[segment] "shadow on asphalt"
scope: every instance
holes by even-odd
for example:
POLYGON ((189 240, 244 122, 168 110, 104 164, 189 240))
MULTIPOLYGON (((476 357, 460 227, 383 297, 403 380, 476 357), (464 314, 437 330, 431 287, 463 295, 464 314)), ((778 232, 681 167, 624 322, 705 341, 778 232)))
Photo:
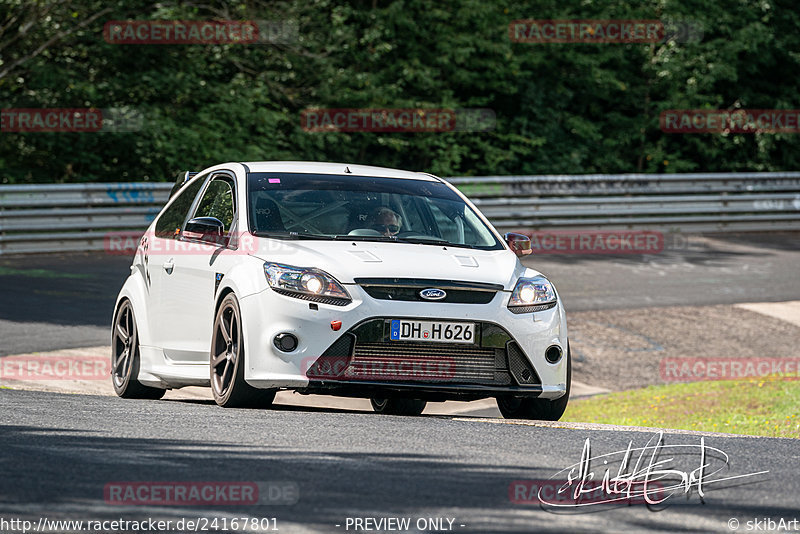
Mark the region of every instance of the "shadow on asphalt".
MULTIPOLYGON (((522 466, 500 460, 503 451, 485 451, 494 457, 491 465, 456 455, 429 454, 420 449, 365 455, 363 444, 352 452, 342 452, 343 443, 331 443, 333 450, 326 450, 320 441, 318 450, 287 446, 254 446, 216 440, 210 427, 208 440, 141 439, 29 426, 3 426, 0 432, 1 451, 0 479, 14 482, 0 488, 0 512, 18 517, 47 515, 52 519, 108 520, 113 519, 141 520, 151 517, 176 520, 187 517, 277 517, 280 530, 289 522, 329 532, 339 531, 347 517, 427 517, 456 514, 457 523, 466 523, 461 532, 565 532, 593 532, 613 529, 619 532, 640 532, 652 530, 693 531, 710 516, 748 518, 794 518, 796 508, 773 505, 769 500, 727 503, 710 495, 702 505, 695 494, 689 499, 677 495, 665 509, 648 510, 642 505, 594 509, 591 521, 578 522, 587 511, 546 512, 538 504, 520 505, 511 503, 508 486, 516 479, 550 479, 556 466, 539 465, 531 460, 522 466), (242 482, 291 481, 299 487, 299 502, 292 505, 242 505, 168 506, 163 505, 121 506, 104 503, 104 489, 107 484, 132 481, 146 482, 183 481, 238 481, 242 482)), ((254 431, 269 432, 269 426, 254 431)), ((381 440, 380 432, 372 439, 381 440)))

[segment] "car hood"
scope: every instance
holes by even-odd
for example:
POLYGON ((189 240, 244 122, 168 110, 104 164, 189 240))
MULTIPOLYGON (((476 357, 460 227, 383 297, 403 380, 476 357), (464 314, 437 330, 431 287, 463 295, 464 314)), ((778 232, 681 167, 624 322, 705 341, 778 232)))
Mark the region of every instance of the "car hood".
POLYGON ((251 255, 264 261, 303 267, 313 267, 327 272, 345 284, 354 284, 354 278, 410 278, 481 282, 501 285, 507 290, 511 290, 519 277, 524 273, 531 274, 531 270, 524 267, 513 253, 507 250, 488 251, 435 245, 354 241, 295 241, 258 238, 258 250, 251 255))

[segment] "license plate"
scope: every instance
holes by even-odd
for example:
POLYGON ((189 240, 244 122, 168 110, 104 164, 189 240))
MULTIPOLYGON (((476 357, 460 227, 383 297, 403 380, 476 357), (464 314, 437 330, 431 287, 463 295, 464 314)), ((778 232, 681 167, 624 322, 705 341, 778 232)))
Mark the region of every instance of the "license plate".
POLYGON ((453 343, 475 344, 475 323, 431 321, 419 321, 395 319, 390 322, 390 339, 396 341, 419 341, 453 343))

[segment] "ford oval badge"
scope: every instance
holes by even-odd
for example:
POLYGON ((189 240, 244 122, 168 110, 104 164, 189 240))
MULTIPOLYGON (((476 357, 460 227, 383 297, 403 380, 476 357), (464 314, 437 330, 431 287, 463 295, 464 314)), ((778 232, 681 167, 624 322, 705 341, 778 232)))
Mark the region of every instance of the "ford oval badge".
POLYGON ((427 300, 440 300, 444 299, 447 295, 445 291, 440 289, 434 288, 427 288, 429 289, 424 289, 419 292, 420 298, 427 300))

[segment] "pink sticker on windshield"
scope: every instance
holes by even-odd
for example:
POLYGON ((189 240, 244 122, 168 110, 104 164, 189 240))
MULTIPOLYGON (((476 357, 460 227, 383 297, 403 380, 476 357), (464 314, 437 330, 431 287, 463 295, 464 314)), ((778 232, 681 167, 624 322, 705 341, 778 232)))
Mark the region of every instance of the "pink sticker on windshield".
POLYGON ((268 181, 269 183, 274 184, 272 183, 277 184, 281 183, 281 182, 280 178, 269 178, 268 181))

